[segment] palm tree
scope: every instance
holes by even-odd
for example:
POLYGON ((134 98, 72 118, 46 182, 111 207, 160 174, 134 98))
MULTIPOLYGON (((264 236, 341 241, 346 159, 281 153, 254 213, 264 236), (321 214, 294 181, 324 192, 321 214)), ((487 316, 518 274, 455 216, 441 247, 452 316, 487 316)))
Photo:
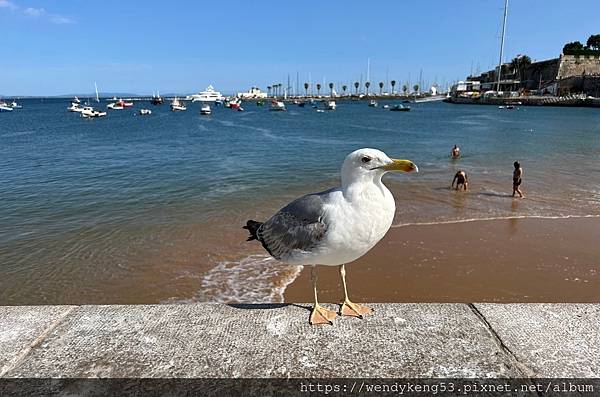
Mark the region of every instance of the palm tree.
POLYGON ((359 82, 355 82, 354 85, 356 94, 358 97, 358 90, 360 85, 359 82))
POLYGON ((417 84, 416 83, 413 87, 414 92, 417 93, 419 90, 419 85, 417 84))
POLYGON ((330 82, 328 85, 330 89, 330 97, 333 97, 333 90, 334 84, 330 82))
POLYGON ((346 95, 347 85, 342 85, 343 94, 344 96, 346 95))
POLYGON ((384 86, 384 83, 383 82, 379 82, 380 96, 382 95, 382 91, 384 86))
POLYGON ((392 95, 394 95, 394 88, 396 84, 396 81, 395 80, 391 80, 390 85, 391 83, 392 91, 392 95))
POLYGON ((404 94, 405 96, 408 90, 408 86, 406 84, 402 86, 402 90, 404 94))
POLYGON ((309 83, 305 82, 304 85, 305 92, 305 96, 308 97, 308 93, 309 83))
POLYGON ((272 87, 271 86, 267 86, 268 94, 268 96, 271 96, 271 91, 272 87))
POLYGON ((369 94, 368 91, 370 86, 370 82, 367 81, 365 84, 366 92, 366 96, 370 95, 369 94))
POLYGON ((317 92, 318 93, 318 97, 320 97, 320 94, 321 84, 317 83, 319 84, 316 84, 317 92))

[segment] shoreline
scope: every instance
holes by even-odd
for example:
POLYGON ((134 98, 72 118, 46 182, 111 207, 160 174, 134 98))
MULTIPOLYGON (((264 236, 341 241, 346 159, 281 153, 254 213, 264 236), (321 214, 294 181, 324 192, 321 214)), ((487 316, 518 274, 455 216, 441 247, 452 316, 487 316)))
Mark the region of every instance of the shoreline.
MULTIPOLYGON (((600 229, 600 216, 540 218, 527 217, 485 220, 452 221, 445 223, 417 224, 393 226, 381 242, 362 258, 346 267, 350 299, 355 301, 386 302, 470 302, 474 301, 503 303, 530 302, 600 302, 600 276, 597 267, 600 262, 600 245, 594 243, 594 232, 600 229)), ((325 302, 338 302, 343 296, 338 267, 317 266, 319 300, 325 302)), ((312 290, 310 282, 310 269, 306 266, 297 278, 284 291, 284 302, 312 301, 312 290)))

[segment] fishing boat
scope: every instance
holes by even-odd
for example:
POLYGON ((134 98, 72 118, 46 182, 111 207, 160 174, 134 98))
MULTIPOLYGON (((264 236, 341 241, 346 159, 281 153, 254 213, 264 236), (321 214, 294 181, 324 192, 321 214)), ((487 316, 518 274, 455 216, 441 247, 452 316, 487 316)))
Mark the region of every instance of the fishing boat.
POLYGON ((200 110, 200 114, 203 115, 210 115, 211 113, 211 109, 208 103, 204 103, 206 104, 203 104, 200 110))
POLYGON ((392 106, 389 110, 392 111, 410 111, 411 109, 410 107, 406 106, 399 104, 401 105, 396 105, 392 106))
POLYGON ((152 105, 162 105, 164 101, 159 92, 157 90, 157 94, 155 96, 154 92, 151 100, 152 101, 150 101, 152 105))
POLYGON ((142 115, 148 115, 152 114, 152 111, 149 109, 140 109, 139 114, 142 115))
POLYGON ((228 102, 228 107, 233 110, 237 110, 241 108, 241 100, 237 99, 233 99, 228 102))
POLYGON ((373 100, 371 100, 368 105, 370 107, 377 107, 378 105, 377 101, 373 100))
POLYGON ((286 109, 285 105, 283 101, 277 101, 273 100, 271 103, 270 111, 285 111, 286 109))
POLYGON ((11 106, 4 102, 0 102, 0 112, 9 112, 13 111, 13 108, 11 106))
POLYGON ((185 105, 176 97, 175 97, 171 103, 171 105, 170 106, 172 111, 186 111, 187 109, 185 105))
POLYGON ((81 102, 80 100, 76 95, 73 100, 70 102, 78 104, 82 103, 81 102))
POLYGON ((190 95, 185 98, 193 101, 191 102, 210 102, 221 101, 224 99, 220 92, 216 91, 210 84, 206 89, 206 90, 201 92, 197 94, 190 95))
POLYGON ((21 109, 22 107, 22 106, 18 104, 14 99, 13 102, 9 105, 14 109, 21 109))
POLYGON ((89 106, 85 106, 82 110, 81 112, 81 116, 85 118, 94 118, 103 117, 107 115, 107 113, 103 112, 93 109, 93 107, 89 106))
POLYGON ((327 102, 326 107, 327 110, 336 110, 336 108, 337 106, 335 101, 331 100, 327 102))
POLYGON ((79 102, 71 102, 70 106, 66 109, 70 112, 76 112, 80 113, 83 111, 83 107, 81 106, 79 102))
POLYGON ((123 101, 121 100, 116 101, 118 102, 114 102, 107 105, 107 109, 108 108, 112 110, 123 110, 124 108, 123 101))

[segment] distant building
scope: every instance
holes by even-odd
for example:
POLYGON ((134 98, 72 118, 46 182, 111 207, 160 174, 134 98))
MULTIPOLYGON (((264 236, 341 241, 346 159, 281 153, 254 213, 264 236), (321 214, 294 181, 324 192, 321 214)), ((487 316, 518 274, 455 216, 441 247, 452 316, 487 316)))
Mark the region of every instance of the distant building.
POLYGON ((263 99, 267 98, 267 93, 263 92, 257 87, 252 87, 251 89, 246 92, 239 93, 238 92, 237 97, 243 99, 263 99))
POLYGON ((565 95, 582 93, 587 95, 596 97, 600 96, 600 55, 567 55, 561 54, 560 57, 531 63, 521 70, 515 70, 510 63, 502 64, 501 82, 498 90, 498 84, 497 68, 483 73, 477 76, 469 76, 465 82, 460 82, 454 85, 452 91, 452 96, 473 96, 482 95, 486 92, 497 90, 507 95, 519 93, 524 95, 531 94, 542 95, 546 94, 555 95, 565 95))

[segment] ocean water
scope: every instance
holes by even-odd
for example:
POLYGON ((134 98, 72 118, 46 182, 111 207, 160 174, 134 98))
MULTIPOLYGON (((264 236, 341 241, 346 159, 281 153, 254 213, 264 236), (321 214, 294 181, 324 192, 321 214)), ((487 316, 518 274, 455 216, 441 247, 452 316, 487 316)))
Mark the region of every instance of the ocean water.
POLYGON ((171 113, 168 105, 154 106, 138 102, 132 110, 110 111, 107 118, 86 120, 66 111, 68 100, 22 100, 23 108, 0 116, 0 304, 85 303, 133 303, 195 301, 279 301, 286 285, 296 277, 300 269, 279 264, 266 256, 259 244, 245 242, 246 232, 240 228, 248 218, 262 220, 299 195, 337 185, 340 165, 347 153, 360 147, 376 147, 393 157, 410 159, 419 165, 419 174, 388 176, 385 180, 397 199, 396 226, 513 217, 600 216, 600 110, 587 108, 521 108, 511 111, 489 106, 454 105, 441 103, 412 104, 412 112, 394 112, 367 106, 366 102, 338 102, 338 111, 321 113, 289 104, 287 112, 271 112, 252 103, 244 103, 245 113, 215 107, 212 116, 200 116, 198 103, 189 104, 187 112, 171 113), (511 199, 513 161, 522 163, 524 200, 511 199), (461 168, 469 174, 470 191, 458 194, 448 188, 455 172, 461 168), (463 158, 451 161, 448 154, 454 144, 461 146, 463 158), (135 115, 142 106, 154 110, 151 116, 135 115))

